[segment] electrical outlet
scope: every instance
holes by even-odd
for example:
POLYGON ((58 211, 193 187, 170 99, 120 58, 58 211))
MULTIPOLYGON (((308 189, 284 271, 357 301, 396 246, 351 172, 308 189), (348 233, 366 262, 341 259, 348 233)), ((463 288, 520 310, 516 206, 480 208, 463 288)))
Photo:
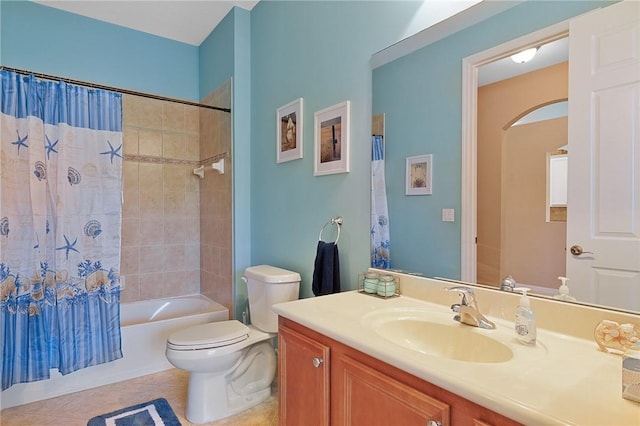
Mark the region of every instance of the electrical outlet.
POLYGON ((454 222, 455 220, 455 210, 453 209, 442 209, 442 221, 445 222, 454 222))

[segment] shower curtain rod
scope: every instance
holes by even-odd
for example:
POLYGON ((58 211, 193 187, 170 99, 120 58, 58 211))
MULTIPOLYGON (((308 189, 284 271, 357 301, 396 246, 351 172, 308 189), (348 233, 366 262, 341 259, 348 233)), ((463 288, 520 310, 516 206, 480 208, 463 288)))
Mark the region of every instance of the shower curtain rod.
POLYGON ((174 102, 182 104, 216 110, 231 113, 231 109, 203 104, 195 102, 167 97, 147 93, 124 89, 77 80, 41 73, 24 70, 5 66, 0 66, 0 69, 6 70, 25 75, 33 75, 36 77, 51 80, 62 81, 66 83, 87 87, 111 91, 123 94, 133 95, 158 100, 174 102))

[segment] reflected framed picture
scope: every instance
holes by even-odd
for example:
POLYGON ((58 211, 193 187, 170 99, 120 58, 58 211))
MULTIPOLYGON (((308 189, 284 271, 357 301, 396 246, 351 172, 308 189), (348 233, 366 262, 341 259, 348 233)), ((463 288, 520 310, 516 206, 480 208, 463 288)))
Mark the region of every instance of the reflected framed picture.
POLYGON ((303 158, 303 98, 299 98, 277 109, 276 125, 277 131, 277 143, 276 162, 279 163, 303 158))
POLYGON ((432 154, 413 156, 406 158, 406 182, 405 195, 432 195, 432 154))
POLYGON ((314 115, 314 175, 317 176, 349 172, 350 116, 350 101, 346 101, 316 112, 314 115))

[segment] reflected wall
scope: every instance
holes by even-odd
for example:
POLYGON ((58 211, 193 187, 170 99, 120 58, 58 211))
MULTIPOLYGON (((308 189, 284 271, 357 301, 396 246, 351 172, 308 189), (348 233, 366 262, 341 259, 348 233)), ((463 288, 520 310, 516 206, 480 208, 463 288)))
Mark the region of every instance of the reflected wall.
POLYGON ((610 4, 610 2, 582 2, 559 1, 555 2, 524 2, 494 17, 435 42, 373 70, 373 86, 372 115, 385 113, 386 164, 387 192, 389 206, 393 267, 418 272, 430 275, 460 279, 461 244, 460 211, 461 206, 462 62, 463 58, 586 12, 594 8, 610 4), (404 196, 405 157, 433 153, 433 194, 428 196, 404 196), (442 209, 456 209, 454 222, 442 222, 442 209))

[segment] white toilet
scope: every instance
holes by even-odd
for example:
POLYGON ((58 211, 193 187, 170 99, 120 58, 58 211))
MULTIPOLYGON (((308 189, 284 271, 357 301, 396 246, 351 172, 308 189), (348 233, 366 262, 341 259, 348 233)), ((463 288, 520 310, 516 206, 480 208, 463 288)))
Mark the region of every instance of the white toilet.
POLYGON ((190 372, 187 401, 186 417, 192 423, 208 423, 243 411, 265 400, 271 393, 271 384, 275 376, 277 361, 272 341, 277 335, 277 315, 270 309, 273 304, 298 299, 300 278, 298 273, 266 265, 248 267, 242 278, 247 284, 250 314, 252 325, 248 326, 237 320, 222 321, 193 326, 171 334, 167 341, 166 356, 170 363, 176 367, 190 372))

